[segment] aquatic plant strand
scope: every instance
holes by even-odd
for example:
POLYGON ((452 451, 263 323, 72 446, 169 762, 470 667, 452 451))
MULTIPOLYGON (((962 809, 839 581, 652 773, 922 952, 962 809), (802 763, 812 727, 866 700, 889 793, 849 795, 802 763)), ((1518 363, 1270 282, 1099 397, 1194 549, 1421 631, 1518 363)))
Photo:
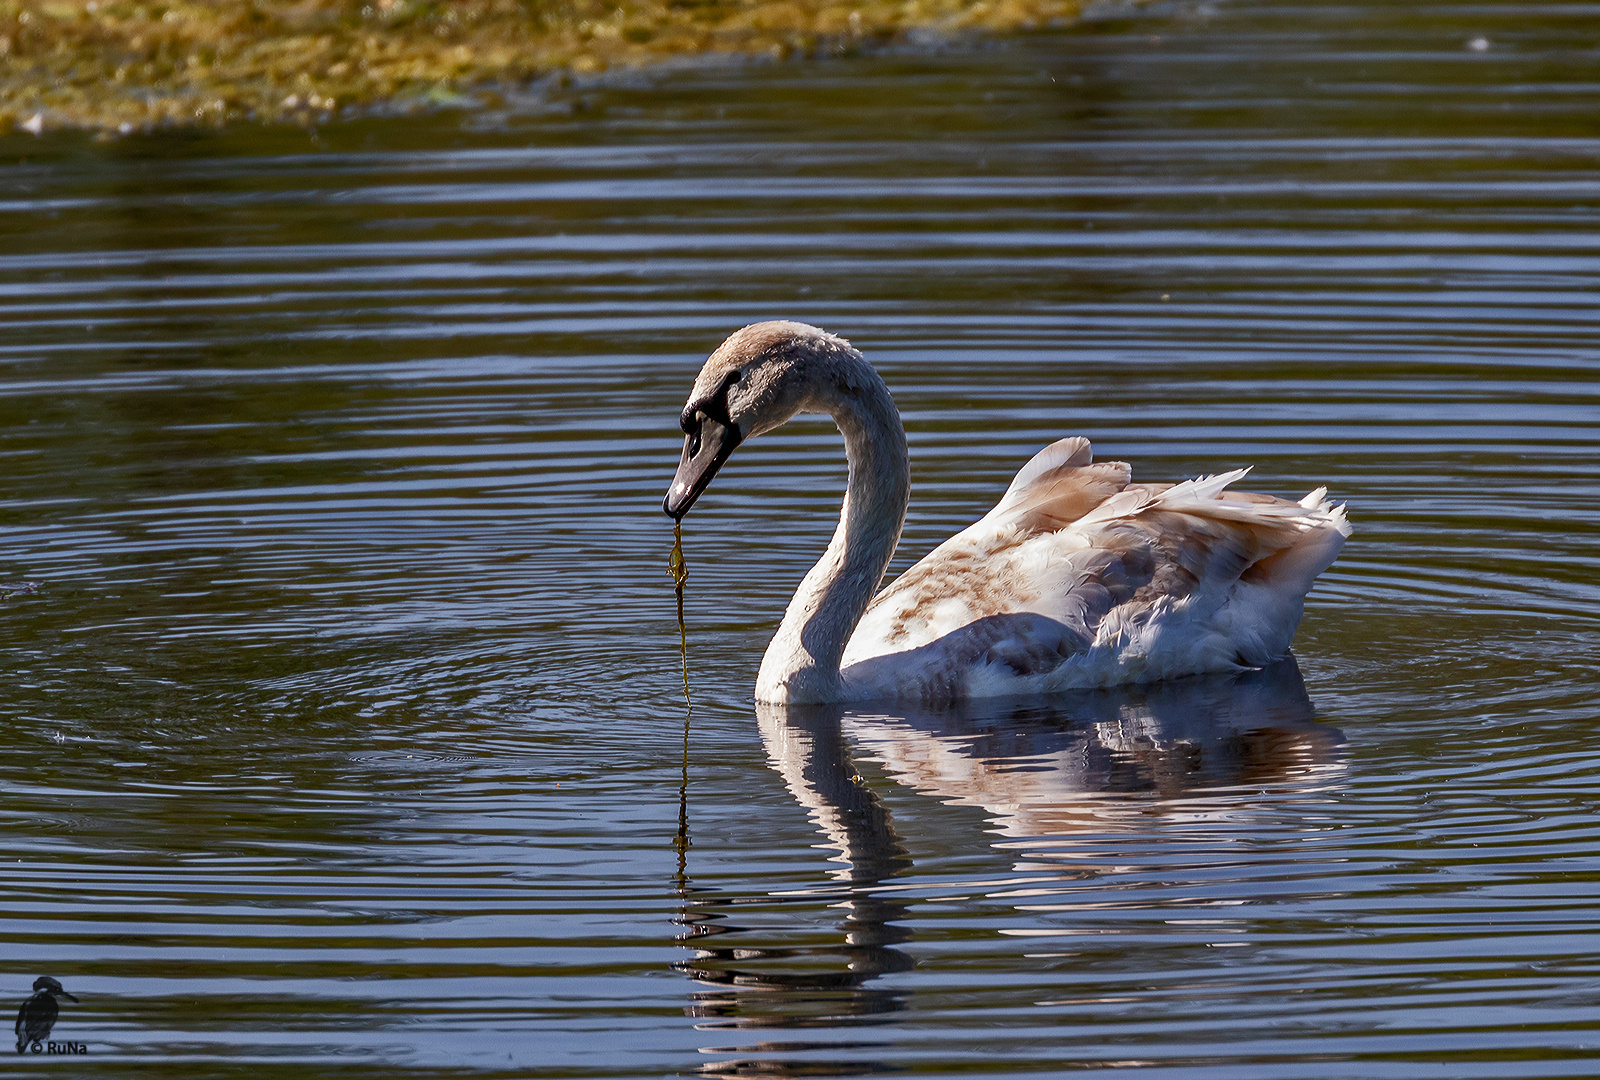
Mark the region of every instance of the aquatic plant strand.
POLYGON ((686 710, 684 727, 680 784, 680 800, 678 829, 674 839, 674 846, 677 858, 675 884, 681 894, 687 891, 688 880, 687 873, 687 852, 691 844, 689 833, 687 809, 689 739, 691 710, 686 710))
POLYGON ((692 708, 688 676, 686 630, 683 605, 684 585, 687 579, 687 570, 681 547, 681 523, 674 523, 674 542, 669 561, 668 575, 674 579, 686 711, 684 724, 680 789, 680 804, 678 829, 674 843, 677 856, 676 884, 681 894, 687 887, 687 851, 690 846, 687 813, 688 765, 690 727, 692 708))
POLYGON ((681 543, 681 524, 674 524, 674 543, 669 562, 668 574, 674 579, 677 608, 677 616, 680 641, 684 692, 686 707, 692 711, 688 673, 686 631, 683 606, 684 586, 687 579, 686 563, 683 557, 681 543))

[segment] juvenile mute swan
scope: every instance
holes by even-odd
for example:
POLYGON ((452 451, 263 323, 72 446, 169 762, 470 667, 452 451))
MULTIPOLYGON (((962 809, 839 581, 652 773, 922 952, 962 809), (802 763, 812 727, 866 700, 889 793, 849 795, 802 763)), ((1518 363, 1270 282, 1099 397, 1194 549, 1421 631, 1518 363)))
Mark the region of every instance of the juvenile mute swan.
POLYGON ((1303 613, 1303 598, 1350 534, 1343 507, 1330 506, 1321 487, 1297 502, 1223 490, 1247 469, 1175 484, 1134 485, 1124 462, 1091 462, 1090 443, 1078 436, 1045 447, 1021 469, 1000 501, 984 518, 947 540, 874 596, 897 545, 909 499, 908 450, 900 417, 883 380, 849 342, 808 325, 786 321, 755 324, 733 333, 706 361, 681 416, 686 444, 663 510, 681 521, 738 444, 779 427, 798 413, 830 413, 844 437, 850 473, 840 521, 825 554, 803 579, 762 661, 754 694, 761 703, 808 703, 889 699, 930 703, 1159 680, 1204 672, 1259 667, 1285 654, 1303 613))

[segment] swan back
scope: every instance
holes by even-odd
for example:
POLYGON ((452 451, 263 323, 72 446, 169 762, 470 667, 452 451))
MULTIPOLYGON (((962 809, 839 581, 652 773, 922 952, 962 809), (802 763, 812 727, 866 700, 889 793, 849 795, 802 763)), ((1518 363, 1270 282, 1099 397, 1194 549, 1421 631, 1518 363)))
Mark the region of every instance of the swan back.
POLYGON ((1350 530, 1342 509, 1329 506, 1319 491, 1298 502, 1226 490, 1245 469, 1170 485, 1132 485, 1130 467, 1120 462, 1092 463, 1088 440, 1070 439, 1049 446, 1023 468, 999 503, 982 519, 946 541, 875 597, 843 656, 845 682, 853 697, 934 701, 1162 679, 1187 674, 1259 666, 1286 653, 1312 582, 1332 562, 1350 530))

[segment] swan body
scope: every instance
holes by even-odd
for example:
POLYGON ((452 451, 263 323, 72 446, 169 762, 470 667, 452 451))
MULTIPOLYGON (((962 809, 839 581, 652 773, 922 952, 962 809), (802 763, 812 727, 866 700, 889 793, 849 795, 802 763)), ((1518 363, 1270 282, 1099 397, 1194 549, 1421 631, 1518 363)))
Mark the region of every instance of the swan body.
POLYGON ((680 421, 687 436, 682 461, 663 505, 680 521, 736 447, 805 411, 832 414, 845 439, 850 473, 840 521, 829 547, 798 588, 760 666, 755 698, 772 704, 896 699, 926 704, 1160 680, 1201 673, 1260 667, 1286 654, 1316 576, 1331 564, 1351 531, 1342 506, 1331 507, 1320 487, 1297 502, 1227 490, 1247 469, 1169 484, 1134 484, 1124 462, 1093 462, 1088 439, 1065 438, 1043 449, 1022 468, 999 503, 983 518, 941 544, 882 591, 876 592, 900 536, 909 495, 909 463, 903 428, 886 386, 860 353, 842 339, 801 323, 770 321, 736 331, 705 363, 680 421))

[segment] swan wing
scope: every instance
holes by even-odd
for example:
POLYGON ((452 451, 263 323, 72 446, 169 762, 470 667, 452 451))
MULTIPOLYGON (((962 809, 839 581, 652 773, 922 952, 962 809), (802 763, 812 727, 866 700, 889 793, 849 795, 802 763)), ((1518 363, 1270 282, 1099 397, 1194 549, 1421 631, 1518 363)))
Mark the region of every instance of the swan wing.
POLYGON ((1122 463, 1089 464, 1086 440, 1063 440, 1033 459, 991 513, 937 548, 876 596, 844 653, 845 678, 867 696, 959 698, 1148 680, 1262 664, 1286 652, 1313 579, 1332 562, 1349 531, 1342 507, 1330 507, 1319 489, 1298 502, 1226 490, 1246 469, 1169 485, 1134 485, 1122 463))
MULTIPOLYGON (((943 606, 957 622, 941 619, 925 625, 921 636, 948 631, 985 614, 1014 609, 1032 599, 1036 590, 1013 571, 1015 550, 1033 537, 1058 533, 1127 492, 1132 468, 1123 462, 1092 463, 1090 444, 1085 437, 1071 437, 1055 442, 1035 455, 1017 474, 997 505, 977 522, 945 541, 875 596, 851 644, 871 639, 879 622, 889 641, 905 639, 906 619, 924 616, 946 599, 960 602, 943 606)), ((1131 508, 1142 506, 1152 489, 1140 488, 1121 504, 1131 508)))

